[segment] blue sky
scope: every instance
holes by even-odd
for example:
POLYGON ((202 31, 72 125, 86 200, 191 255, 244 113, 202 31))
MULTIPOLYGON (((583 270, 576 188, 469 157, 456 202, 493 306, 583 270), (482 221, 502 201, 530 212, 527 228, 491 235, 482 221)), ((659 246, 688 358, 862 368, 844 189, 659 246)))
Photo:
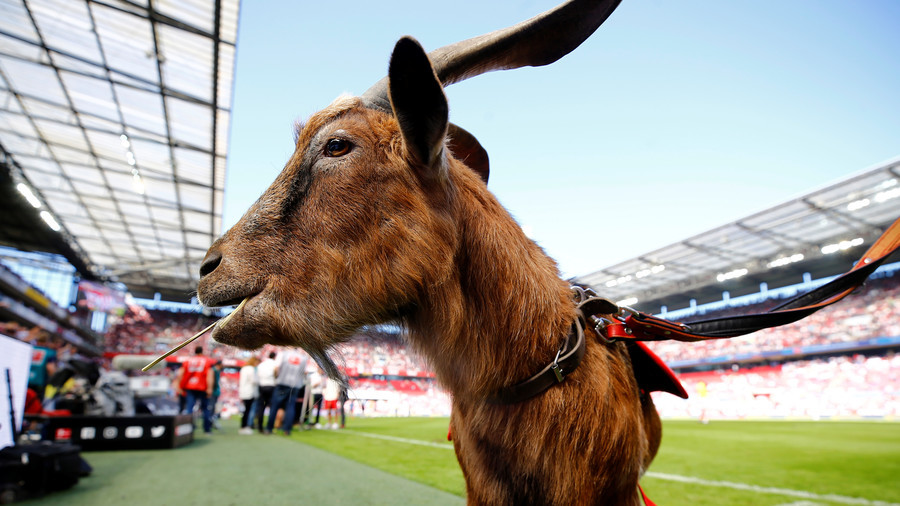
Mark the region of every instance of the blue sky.
MULTIPOLYGON (((477 136, 491 156, 491 189, 526 230, 559 263, 564 275, 582 275, 648 252, 785 201, 900 155, 900 3, 893 0, 849 2, 844 0, 721 1, 625 0, 607 22, 577 50, 551 66, 485 74, 447 88, 452 120, 477 136)), ((555 0, 431 2, 420 0, 309 2, 246 0, 242 3, 224 216, 226 227, 234 223, 280 172, 293 149, 292 125, 327 105, 341 93, 360 94, 385 74, 391 49, 399 36, 413 35, 429 50, 521 21, 557 5, 555 0)))

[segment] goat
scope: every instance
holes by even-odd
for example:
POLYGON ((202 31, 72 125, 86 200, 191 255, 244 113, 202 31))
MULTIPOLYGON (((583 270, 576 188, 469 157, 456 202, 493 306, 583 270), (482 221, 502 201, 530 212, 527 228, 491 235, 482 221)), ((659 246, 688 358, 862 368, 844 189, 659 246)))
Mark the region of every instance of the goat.
POLYGON ((295 151, 276 180, 235 225, 211 246, 200 267, 199 298, 207 307, 245 303, 212 336, 220 342, 253 349, 266 343, 303 347, 334 378, 342 375, 327 351, 365 325, 396 321, 407 327, 409 342, 431 365, 439 382, 452 394, 451 426, 456 454, 465 477, 469 504, 642 504, 637 482, 655 455, 661 439, 661 425, 648 393, 638 385, 632 363, 635 351, 620 343, 605 344, 582 332, 571 285, 560 278, 556 263, 531 241, 485 186, 489 171, 487 154, 470 133, 448 122, 448 105, 442 87, 487 71, 550 64, 574 49, 608 18, 619 2, 573 0, 523 23, 426 53, 412 37, 399 39, 390 58, 388 75, 359 97, 341 97, 299 127, 295 151), (585 342, 579 367, 558 373, 560 382, 537 396, 505 402, 502 394, 574 347, 568 342, 576 335, 585 342))

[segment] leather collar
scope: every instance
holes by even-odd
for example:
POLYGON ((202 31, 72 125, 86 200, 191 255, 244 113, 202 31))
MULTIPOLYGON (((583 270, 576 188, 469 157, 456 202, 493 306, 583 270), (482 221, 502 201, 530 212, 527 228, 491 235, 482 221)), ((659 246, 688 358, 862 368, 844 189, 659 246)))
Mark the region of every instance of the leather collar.
POLYGON ((579 309, 578 316, 572 325, 571 329, 553 361, 539 372, 528 379, 516 384, 502 389, 488 398, 488 402, 494 404, 512 404, 521 402, 531 398, 545 391, 554 385, 561 382, 578 367, 585 353, 585 341, 583 317, 579 309))

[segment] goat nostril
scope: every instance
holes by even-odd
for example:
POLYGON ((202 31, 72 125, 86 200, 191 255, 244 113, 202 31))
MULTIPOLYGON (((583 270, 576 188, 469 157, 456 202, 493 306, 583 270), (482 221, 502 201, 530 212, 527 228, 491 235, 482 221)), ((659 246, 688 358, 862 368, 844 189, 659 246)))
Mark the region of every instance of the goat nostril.
POLYGON ((200 269, 200 276, 203 277, 211 273, 218 267, 222 260, 222 255, 218 252, 210 252, 201 264, 200 269))

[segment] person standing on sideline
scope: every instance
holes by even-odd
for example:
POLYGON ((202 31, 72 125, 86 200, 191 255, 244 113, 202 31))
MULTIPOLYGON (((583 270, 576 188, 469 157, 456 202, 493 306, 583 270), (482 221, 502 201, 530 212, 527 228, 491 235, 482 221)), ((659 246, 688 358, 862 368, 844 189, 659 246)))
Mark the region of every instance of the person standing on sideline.
MULTIPOLYGON (((275 371, 276 363, 274 359, 277 355, 273 350, 264 361, 257 366, 257 371, 259 383, 259 398, 256 404, 256 428, 262 433, 271 433, 263 431, 263 417, 266 407, 270 405, 272 396, 275 386, 275 371)), ((277 411, 270 409, 269 417, 274 421, 277 411)))
POLYGON ((217 430, 221 430, 221 426, 219 420, 219 412, 217 408, 218 401, 221 394, 221 375, 223 368, 222 360, 214 360, 212 367, 214 381, 213 382, 214 385, 209 402, 209 407, 213 427, 217 430))
POLYGON ((240 370, 238 391, 239 397, 244 407, 239 434, 246 435, 252 434, 253 409, 255 401, 259 396, 259 384, 256 367, 259 363, 259 359, 253 355, 240 370))
POLYGON ((320 415, 322 410, 323 388, 324 378, 321 369, 317 367, 309 376, 309 388, 311 389, 310 406, 307 412, 307 423, 318 429, 321 428, 320 419, 320 415), (312 419, 312 412, 314 408, 316 412, 314 422, 312 419))
POLYGON ((177 395, 185 395, 186 401, 184 410, 185 414, 192 414, 199 399, 202 416, 204 433, 211 434, 212 423, 209 400, 212 395, 214 386, 214 374, 212 368, 212 359, 204 356, 202 346, 197 346, 193 356, 184 361, 176 376, 175 382, 177 395))
POLYGON ((340 383, 329 377, 325 378, 325 385, 323 391, 323 409, 325 410, 327 418, 326 428, 331 429, 338 429, 337 417, 338 401, 340 394, 341 387, 340 383))
POLYGON ((271 433, 274 427, 277 411, 283 407, 285 411, 283 417, 282 430, 285 435, 289 435, 293 424, 297 397, 300 390, 304 385, 308 356, 298 349, 287 349, 280 354, 276 363, 276 384, 272 396, 270 407, 270 415, 267 422, 266 432, 271 433))

